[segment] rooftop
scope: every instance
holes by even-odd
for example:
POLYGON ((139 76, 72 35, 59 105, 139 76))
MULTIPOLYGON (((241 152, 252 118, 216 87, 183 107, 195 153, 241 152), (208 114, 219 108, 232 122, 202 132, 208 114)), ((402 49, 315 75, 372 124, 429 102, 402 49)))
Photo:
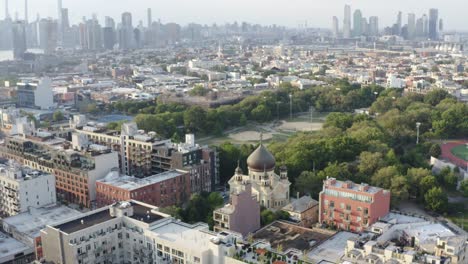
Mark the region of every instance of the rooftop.
POLYGON ((105 210, 97 211, 93 212, 90 214, 84 216, 55 226, 55 228, 60 230, 68 234, 71 234, 88 228, 110 220, 114 218, 110 214, 107 208, 105 210))
MULTIPOLYGON (((115 216, 111 216, 110 209, 112 205, 111 206, 96 210, 67 222, 57 225, 54 227, 68 234, 74 233, 88 228, 108 221, 116 218, 115 216)), ((157 221, 166 217, 166 215, 154 213, 155 207, 149 206, 145 206, 144 204, 132 201, 129 203, 133 208, 133 215, 129 215, 128 217, 148 224, 157 221)))
POLYGON ((291 212, 297 212, 301 213, 317 205, 318 205, 318 201, 317 201, 313 199, 309 196, 304 196, 302 197, 294 200, 289 204, 284 207, 283 210, 291 212))
POLYGON ((29 250, 31 254, 33 252, 32 248, 31 248, 19 241, 1 232, 0 233, 0 259, 4 259, 3 258, 7 259, 7 257, 13 257, 17 254, 20 254, 24 252, 29 250))
POLYGON ((155 228, 150 231, 154 232, 161 239, 163 239, 181 246, 190 248, 196 245, 201 248, 208 248, 209 243, 211 243, 211 239, 215 238, 216 236, 209 233, 202 231, 204 230, 208 230, 208 226, 205 224, 200 224, 190 225, 180 222, 170 222, 170 223, 155 228))
POLYGON ((254 239, 260 240, 264 240, 270 244, 272 248, 277 248, 281 244, 285 252, 289 249, 296 249, 300 251, 309 251, 334 235, 334 232, 328 230, 318 229, 317 228, 311 229, 305 228, 284 222, 280 221, 276 221, 271 224, 261 229, 254 234, 254 239))
POLYGON ((338 263, 344 254, 347 243, 348 240, 352 238, 357 238, 359 235, 352 233, 343 231, 345 232, 340 232, 336 234, 315 248, 307 254, 307 257, 315 263, 322 263, 322 261, 327 261, 333 263, 338 263))
POLYGON ((114 186, 123 189, 130 191, 150 185, 165 181, 171 179, 175 178, 184 174, 184 173, 180 171, 172 170, 144 178, 138 178, 131 176, 123 175, 119 175, 119 172, 114 171, 109 173, 104 179, 97 181, 99 182, 114 186))
POLYGON ((46 225, 50 225, 63 220, 72 218, 77 216, 81 214, 80 212, 65 206, 53 206, 49 207, 44 207, 37 209, 31 207, 29 212, 22 213, 14 216, 3 219, 3 222, 7 224, 11 227, 15 227, 17 231, 27 235, 28 237, 33 238, 39 236, 40 232, 46 225))
POLYGON ((371 186, 368 185, 363 183, 361 184, 357 184, 350 181, 341 181, 337 180, 334 178, 330 178, 325 181, 325 186, 330 187, 345 189, 350 190, 357 192, 363 192, 371 194, 374 194, 378 192, 383 190, 382 188, 371 186))

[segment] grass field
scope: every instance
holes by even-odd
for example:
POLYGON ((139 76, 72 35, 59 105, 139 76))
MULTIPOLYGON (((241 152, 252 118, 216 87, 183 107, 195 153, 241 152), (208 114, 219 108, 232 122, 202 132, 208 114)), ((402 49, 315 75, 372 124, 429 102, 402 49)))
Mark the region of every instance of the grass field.
POLYGON ((452 154, 461 159, 468 161, 468 147, 465 145, 460 145, 451 149, 452 154))

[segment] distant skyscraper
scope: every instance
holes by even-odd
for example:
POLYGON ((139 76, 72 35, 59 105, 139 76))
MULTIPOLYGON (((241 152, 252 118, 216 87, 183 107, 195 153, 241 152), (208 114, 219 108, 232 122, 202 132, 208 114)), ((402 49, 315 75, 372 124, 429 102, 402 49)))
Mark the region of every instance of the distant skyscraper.
POLYGON ((439 22, 439 32, 443 32, 444 28, 443 19, 440 19, 439 22))
POLYGON ((61 15, 62 19, 62 29, 64 32, 68 30, 70 26, 69 20, 68 9, 69 8, 63 8, 62 11, 61 15))
POLYGON ((345 5, 344 13, 343 28, 343 37, 346 38, 350 38, 351 36, 351 8, 349 5, 345 5))
POLYGON ((6 19, 10 18, 9 9, 9 7, 8 0, 5 0, 5 19, 6 19))
POLYGON ((13 34, 12 33, 13 39, 13 50, 14 58, 16 59, 23 58, 23 56, 27 49, 26 42, 26 22, 22 21, 15 21, 13 24, 12 30, 13 34))
POLYGON ((364 17, 363 16, 361 23, 361 34, 367 36, 369 33, 369 25, 366 18, 364 17))
POLYGON ((424 35, 424 25, 423 18, 420 18, 416 20, 416 24, 415 35, 417 37, 423 37, 424 35))
POLYGON ((106 16, 105 19, 105 27, 108 27, 113 29, 114 31, 115 29, 115 23, 114 19, 108 16, 106 16))
POLYGON ((423 32, 422 36, 425 38, 427 38, 429 33, 429 28, 427 15, 425 13, 422 17, 423 32))
POLYGON ((334 16, 333 19, 332 26, 333 36, 336 38, 340 37, 339 36, 339 22, 338 17, 334 16))
POLYGON ((379 29, 378 18, 377 16, 373 16, 369 18, 369 35, 373 36, 377 36, 379 33, 379 29))
POLYGON ((363 32, 362 31, 362 12, 358 9, 356 10, 355 11, 353 17, 353 36, 357 37, 361 36, 363 32))
POLYGON ((399 11, 397 17, 397 24, 396 22, 397 28, 396 28, 397 30, 396 34, 399 35, 401 35, 402 21, 402 13, 403 12, 399 11))
POLYGON ((147 27, 150 28, 152 24, 152 9, 150 8, 148 8, 147 13, 147 21, 148 19, 147 24, 148 24, 147 27))
POLYGON ((57 44, 58 23, 55 21, 51 19, 42 19, 39 23, 39 42, 40 48, 44 50, 44 53, 49 54, 55 51, 57 44))
POLYGON ((408 34, 408 38, 413 40, 416 34, 416 17, 414 13, 409 13, 408 16, 407 28, 408 34))
POLYGON ((57 10, 58 26, 57 28, 58 32, 57 37, 60 44, 63 42, 63 37, 62 12, 62 0, 57 0, 57 10))
POLYGON ((26 23, 27 24, 28 24, 28 20, 29 22, 28 17, 28 0, 25 0, 25 8, 24 13, 25 11, 24 19, 26 23))
POLYGON ((434 40, 438 39, 438 9, 430 9, 429 12, 429 28, 428 35, 431 40, 434 40))
POLYGON ((134 34, 133 30, 132 17, 131 13, 127 12, 126 12, 122 14, 122 20, 121 24, 120 33, 119 45, 121 49, 129 49, 134 48, 134 34))

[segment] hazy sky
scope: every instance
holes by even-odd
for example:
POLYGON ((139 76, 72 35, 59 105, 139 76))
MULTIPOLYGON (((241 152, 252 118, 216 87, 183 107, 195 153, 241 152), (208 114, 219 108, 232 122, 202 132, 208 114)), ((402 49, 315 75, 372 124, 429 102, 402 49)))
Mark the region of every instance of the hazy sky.
MULTIPOLYGON (((130 11, 134 16, 135 25, 140 19, 146 23, 146 9, 150 6, 153 10, 153 19, 159 18, 164 22, 175 22, 183 24, 193 22, 205 24, 241 21, 264 24, 274 24, 290 26, 296 26, 307 19, 309 27, 331 27, 332 16, 337 15, 342 26, 343 10, 344 4, 350 4, 353 10, 358 8, 362 10, 364 16, 378 15, 380 19, 380 27, 387 26, 395 22, 397 13, 400 9, 404 14, 404 19, 406 23, 406 13, 413 12, 420 16, 432 7, 439 9, 439 16, 443 18, 445 29, 468 30, 468 19, 466 15, 468 8, 468 0, 326 0, 192 0, 63 0, 63 7, 69 8, 70 18, 73 24, 84 16, 91 17, 92 13, 96 13, 101 20, 107 15, 114 17, 118 23, 121 12, 130 11)), ((38 13, 43 17, 50 16, 57 17, 57 0, 29 0, 29 16, 31 20, 38 13)), ((10 13, 14 16, 15 12, 19 12, 20 19, 24 16, 24 0, 10 0, 10 13)), ((0 9, 0 17, 4 17, 3 4, 0 9)))

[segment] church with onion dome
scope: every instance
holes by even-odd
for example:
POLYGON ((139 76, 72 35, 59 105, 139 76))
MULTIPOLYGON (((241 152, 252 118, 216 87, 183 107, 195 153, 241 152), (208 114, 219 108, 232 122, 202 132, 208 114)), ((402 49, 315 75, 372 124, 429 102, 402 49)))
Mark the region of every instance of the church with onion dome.
POLYGON ((229 181, 231 195, 239 193, 244 190, 246 185, 251 184, 252 196, 255 196, 259 204, 269 209, 278 210, 290 203, 290 183, 287 176, 287 170, 285 166, 281 166, 279 175, 275 173, 276 161, 274 157, 263 144, 262 139, 259 146, 247 159, 248 172, 246 176, 240 167, 236 168, 234 176, 229 181))

